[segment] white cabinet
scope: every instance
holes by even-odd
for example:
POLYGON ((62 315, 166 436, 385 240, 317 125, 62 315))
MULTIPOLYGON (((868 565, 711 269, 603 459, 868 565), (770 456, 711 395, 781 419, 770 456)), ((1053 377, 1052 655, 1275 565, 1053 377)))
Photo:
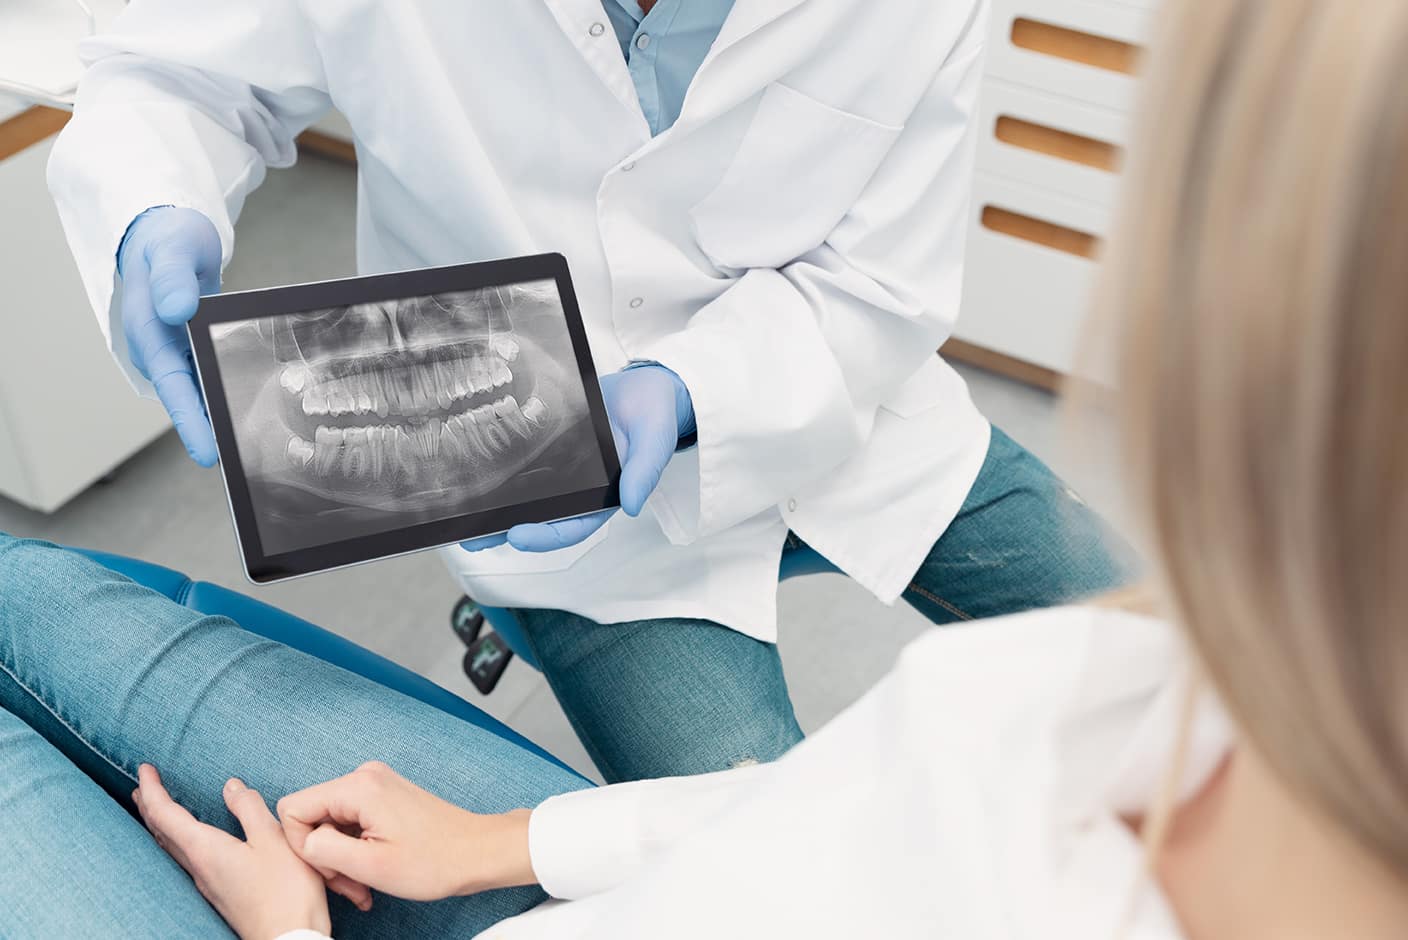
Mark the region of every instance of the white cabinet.
MULTIPOLYGON (((41 511, 53 511, 170 427, 161 406, 137 397, 114 366, 96 325, 45 183, 45 166, 53 141, 48 138, 0 158, 0 494, 41 511)), ((21 110, 11 102, 0 101, 0 122, 21 110)))
POLYGON ((1118 190, 1118 167, 1128 141, 1136 95, 1136 65, 1153 26, 1156 0, 994 0, 986 70, 979 108, 980 131, 962 311, 955 338, 1058 374, 1074 372, 1096 267, 1093 255, 1108 232, 1118 190))

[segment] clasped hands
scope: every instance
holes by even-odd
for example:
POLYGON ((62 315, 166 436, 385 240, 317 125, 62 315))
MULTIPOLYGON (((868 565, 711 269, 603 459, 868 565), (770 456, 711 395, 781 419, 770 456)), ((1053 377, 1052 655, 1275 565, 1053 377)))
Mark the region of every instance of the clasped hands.
POLYGON ((242 827, 244 841, 198 820, 169 795, 156 769, 142 764, 133 798, 144 822, 160 845, 189 873, 201 893, 243 940, 271 940, 298 928, 330 933, 327 890, 342 895, 363 911, 371 910, 374 890, 406 899, 426 901, 537 882, 528 855, 528 809, 487 816, 469 812, 419 788, 381 762, 369 762, 345 776, 286 796, 277 803, 277 818, 259 793, 233 777, 223 788, 224 803, 242 827))

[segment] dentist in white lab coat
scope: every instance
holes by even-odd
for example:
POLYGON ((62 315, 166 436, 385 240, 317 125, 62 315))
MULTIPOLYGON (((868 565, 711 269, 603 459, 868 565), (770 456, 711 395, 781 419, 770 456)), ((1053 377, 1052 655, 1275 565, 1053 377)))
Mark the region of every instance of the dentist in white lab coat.
MULTIPOLYGON (((539 530, 558 551, 531 537, 478 552, 445 550, 448 566, 478 602, 516 609, 553 688, 608 780, 697 772, 776 757, 800 738, 777 656, 775 598, 779 555, 805 542, 887 604, 903 597, 939 623, 1057 603, 1112 587, 1126 577, 1101 525, 1041 463, 982 419, 958 374, 935 353, 957 319, 986 12, 983 0, 513 0, 381 2, 336 0, 238 0, 197 6, 172 0, 135 0, 109 33, 81 47, 89 68, 49 169, 50 184, 100 326, 137 391, 151 395, 154 368, 168 389, 186 388, 178 332, 164 333, 145 295, 161 293, 160 267, 185 258, 188 280, 211 290, 235 248, 234 220, 267 169, 293 163, 296 135, 335 105, 352 124, 358 156, 357 268, 364 274, 553 250, 568 256, 599 372, 650 362, 675 383, 683 445, 644 475, 637 515, 618 514, 597 530, 539 530), (161 242, 137 221, 150 209, 193 236, 161 242)), ((214 460, 200 407, 163 394, 195 456, 214 460)), ((641 410, 675 414, 674 404, 607 397, 619 428, 641 410)))

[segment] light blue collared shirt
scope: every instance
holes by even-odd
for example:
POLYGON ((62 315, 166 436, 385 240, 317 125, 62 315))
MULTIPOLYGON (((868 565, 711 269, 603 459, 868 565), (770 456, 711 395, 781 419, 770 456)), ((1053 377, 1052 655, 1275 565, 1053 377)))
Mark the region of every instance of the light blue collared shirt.
POLYGON ((645 116, 653 134, 657 135, 672 126, 679 117, 688 87, 717 37, 733 5, 734 0, 658 0, 648 15, 644 13, 636 0, 602 0, 620 42, 645 116))

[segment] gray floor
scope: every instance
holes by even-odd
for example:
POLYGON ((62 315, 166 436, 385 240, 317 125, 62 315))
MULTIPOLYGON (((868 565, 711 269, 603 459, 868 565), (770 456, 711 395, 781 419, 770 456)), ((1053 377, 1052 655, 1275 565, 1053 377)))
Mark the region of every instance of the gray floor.
MULTIPOLYGON (((480 697, 459 671, 462 648, 448 630, 448 611, 459 593, 433 553, 398 559, 267 588, 250 588, 241 575, 219 474, 190 464, 174 435, 166 435, 124 465, 111 482, 93 488, 52 516, 40 515, 0 498, 0 530, 117 552, 176 567, 193 576, 243 590, 340 633, 427 676, 476 703, 579 768, 590 772, 589 762, 540 676, 517 660, 511 664, 499 688, 489 698, 480 697)), ((802 727, 814 730, 856 698, 888 669, 899 649, 928 623, 902 604, 888 609, 841 576, 821 575, 780 585, 781 649, 802 727)), ((239 226, 239 250, 225 277, 225 288, 237 289, 352 274, 354 175, 348 167, 308 157, 292 170, 274 172, 249 202, 239 226)), ((1049 395, 976 370, 964 370, 979 406, 991 419, 1062 472, 1092 503, 1119 518, 1107 459, 1112 451, 1103 425, 1068 427, 1057 402, 1049 395), (1057 442, 1074 430, 1082 440, 1079 463, 1057 442)))

